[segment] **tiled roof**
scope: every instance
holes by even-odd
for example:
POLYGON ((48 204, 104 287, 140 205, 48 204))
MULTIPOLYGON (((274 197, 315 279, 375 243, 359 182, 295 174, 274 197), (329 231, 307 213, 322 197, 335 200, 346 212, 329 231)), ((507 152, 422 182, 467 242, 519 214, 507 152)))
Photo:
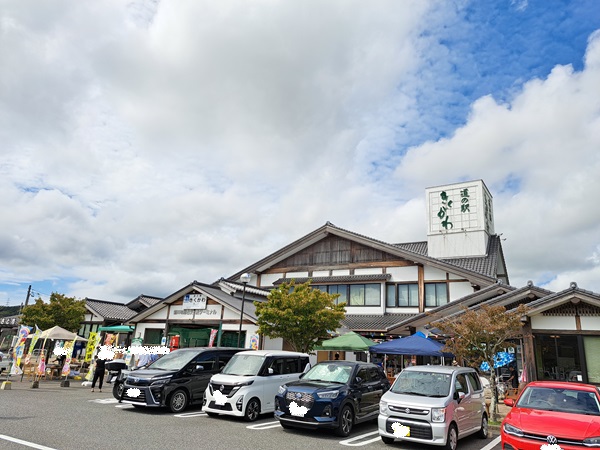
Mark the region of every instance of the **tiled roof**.
MULTIPOLYGON (((474 272, 482 274, 493 278, 497 278, 498 259, 501 255, 500 248, 500 236, 494 235, 489 238, 487 256, 477 257, 453 258, 448 259, 444 258, 438 258, 446 263, 474 272)), ((404 243, 394 244, 400 248, 424 256, 428 256, 428 245, 426 241, 420 242, 404 243)))
POLYGON ((131 309, 124 304, 99 300, 89 299, 85 299, 86 305, 94 314, 101 317, 105 320, 110 320, 127 321, 138 313, 131 309))
POLYGON ((385 333, 387 329, 391 326, 407 319, 414 314, 386 314, 382 315, 378 314, 369 314, 367 315, 348 315, 342 320, 342 324, 347 328, 353 331, 366 331, 381 332, 385 333))
POLYGON ((391 274, 370 274, 368 275, 352 275, 338 276, 316 277, 281 278, 276 281, 272 284, 277 285, 284 283, 288 283, 294 280, 296 284, 302 284, 312 279, 312 284, 325 283, 339 283, 358 282, 381 281, 386 281, 391 278, 391 274))

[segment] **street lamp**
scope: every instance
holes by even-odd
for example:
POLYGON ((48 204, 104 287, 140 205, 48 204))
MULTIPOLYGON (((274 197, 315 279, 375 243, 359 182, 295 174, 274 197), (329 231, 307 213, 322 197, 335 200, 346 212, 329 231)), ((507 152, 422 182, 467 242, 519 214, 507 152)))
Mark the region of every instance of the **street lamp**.
POLYGON ((240 344, 242 329, 243 316, 244 310, 245 298, 246 286, 249 281, 250 281, 251 277, 251 275, 247 273, 243 273, 240 278, 240 282, 242 282, 243 286, 242 302, 241 309, 239 328, 238 339, 237 347, 240 348, 240 344))

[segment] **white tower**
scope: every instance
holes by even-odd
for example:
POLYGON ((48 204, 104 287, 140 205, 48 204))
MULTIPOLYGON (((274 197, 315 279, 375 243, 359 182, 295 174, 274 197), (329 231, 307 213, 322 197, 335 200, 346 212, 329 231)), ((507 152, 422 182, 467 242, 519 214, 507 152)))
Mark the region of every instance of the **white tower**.
POLYGON ((448 258, 486 256, 489 237, 494 234, 493 210, 492 197, 483 180, 476 180, 448 185, 428 188, 426 190, 426 200, 428 215, 428 255, 437 258, 448 258))

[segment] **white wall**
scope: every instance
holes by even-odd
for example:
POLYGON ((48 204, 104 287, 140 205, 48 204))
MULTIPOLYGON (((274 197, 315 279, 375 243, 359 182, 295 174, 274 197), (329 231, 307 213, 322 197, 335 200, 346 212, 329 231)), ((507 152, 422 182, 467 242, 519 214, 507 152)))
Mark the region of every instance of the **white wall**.
POLYGON ((164 330, 165 328, 165 323, 137 323, 133 335, 133 337, 138 338, 138 337, 143 339, 145 334, 145 330, 148 329, 160 329, 164 330))
POLYGON ((574 316, 547 316, 538 315, 531 317, 531 326, 533 330, 576 330, 576 324, 574 316))
POLYGON ((288 279, 297 278, 304 278, 309 276, 308 273, 308 271, 303 271, 301 272, 288 272, 285 274, 285 278, 290 278, 288 279))
POLYGON ((600 317, 581 316, 580 318, 582 331, 583 330, 600 330, 600 317))
POLYGON ((354 274, 357 275, 367 275, 382 274, 384 269, 380 268, 372 267, 370 268, 359 268, 355 269, 354 274))
POLYGON ((283 273, 270 273, 268 274, 262 274, 260 280, 261 278, 261 286, 272 286, 275 281, 281 278, 285 278, 283 273))
POLYGON ((425 281, 432 280, 438 281, 439 280, 446 280, 446 272, 438 269, 426 266, 424 266, 424 277, 425 281))
POLYGON ((409 266, 407 267, 393 267, 387 268, 386 273, 391 274, 391 282, 404 282, 411 281, 418 282, 418 266, 409 266))
POLYGON ((454 282, 452 283, 448 283, 449 291, 449 297, 450 301, 454 301, 463 297, 471 294, 474 292, 473 288, 469 282, 454 282))

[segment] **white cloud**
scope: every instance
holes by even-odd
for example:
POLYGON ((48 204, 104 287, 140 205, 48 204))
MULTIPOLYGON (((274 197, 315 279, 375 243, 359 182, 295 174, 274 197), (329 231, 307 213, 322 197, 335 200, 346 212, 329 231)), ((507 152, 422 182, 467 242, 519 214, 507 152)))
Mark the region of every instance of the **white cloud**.
MULTIPOLYGON (((594 192, 598 192, 598 110, 597 91, 600 54, 598 39, 591 40, 583 73, 559 65, 546 79, 530 81, 508 104, 499 104, 489 95, 474 103, 468 123, 448 139, 419 145, 403 155, 402 142, 415 141, 444 114, 445 102, 456 97, 451 84, 443 92, 435 77, 450 70, 443 63, 448 51, 435 35, 439 27, 460 25, 456 5, 425 1, 364 3, 357 1, 249 2, 153 1, 85 3, 55 2, 52 6, 21 0, 5 2, 0 18, 0 121, 0 209, 0 272, 4 284, 51 280, 75 296, 128 301, 139 294, 167 295, 194 280, 209 282, 237 271, 329 221, 341 227, 390 242, 423 240, 426 232, 424 188, 467 178, 483 178, 495 197, 496 229, 507 237, 505 248, 511 281, 551 279, 560 272, 591 273, 597 265, 590 258, 597 250, 597 210, 590 206, 594 192), (505 189, 506 180, 517 180, 518 189, 505 189)), ((600 290, 593 282, 583 288, 600 290)))
MULTIPOLYGON (((537 283, 546 283, 560 273, 562 290, 579 277, 589 282, 586 289, 600 290, 600 283, 590 275, 598 271, 598 262, 591 258, 600 242, 600 210, 595 205, 595 198, 600 189, 597 173, 600 169, 600 106, 597 87, 600 83, 600 33, 592 36, 586 57, 586 64, 583 72, 574 72, 570 66, 556 66, 545 80, 532 80, 507 104, 499 104, 488 96, 475 101, 467 124, 456 131, 452 137, 411 149, 397 169, 396 176, 404 182, 416 184, 430 178, 433 184, 444 184, 447 180, 482 178, 493 192, 497 232, 502 232, 507 239, 504 244, 511 283, 520 286, 530 279, 537 283)), ((560 288, 556 279, 551 285, 560 288)))

